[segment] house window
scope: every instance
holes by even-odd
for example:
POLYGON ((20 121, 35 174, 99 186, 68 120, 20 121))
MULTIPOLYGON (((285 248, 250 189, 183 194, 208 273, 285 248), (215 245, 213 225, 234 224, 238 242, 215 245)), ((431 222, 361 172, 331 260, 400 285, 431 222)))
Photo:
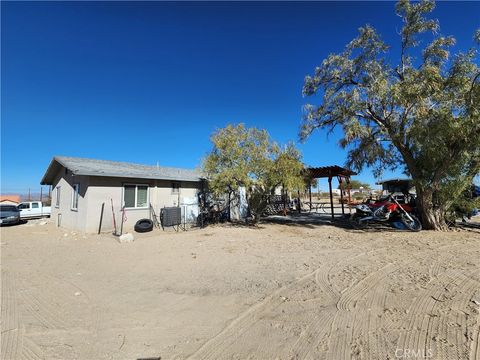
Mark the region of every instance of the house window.
POLYGON ((56 187, 56 192, 55 196, 56 198, 55 207, 57 207, 57 209, 60 205, 60 193, 61 187, 59 186, 56 187))
POLYGON ((148 208, 148 185, 132 185, 128 184, 124 186, 124 204, 125 208, 148 208))
POLYGON ((178 182, 173 182, 172 185, 172 194, 178 194, 180 191, 180 183, 178 182))
POLYGON ((79 184, 73 184, 72 193, 71 209, 73 210, 77 210, 78 208, 79 189, 79 184))

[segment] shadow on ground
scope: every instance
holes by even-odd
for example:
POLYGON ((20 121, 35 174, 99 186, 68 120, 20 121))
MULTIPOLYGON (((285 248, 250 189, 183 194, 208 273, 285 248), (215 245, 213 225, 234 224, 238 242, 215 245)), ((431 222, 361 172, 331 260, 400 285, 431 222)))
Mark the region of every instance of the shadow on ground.
POLYGON ((456 228, 457 228, 468 231, 480 232, 480 223, 477 219, 477 221, 473 221, 461 222, 459 221, 455 224, 456 228))
POLYGON ((349 231, 372 232, 379 232, 392 231, 396 232, 401 231, 407 231, 405 230, 400 230, 395 228, 388 223, 370 223, 366 226, 361 228, 355 225, 350 219, 350 215, 345 215, 337 214, 333 220, 329 214, 309 213, 293 213, 286 216, 276 215, 269 216, 261 219, 261 223, 272 223, 290 226, 298 226, 310 228, 312 229, 318 226, 326 225, 338 227, 349 231))
MULTIPOLYGON (((410 232, 407 230, 397 229, 387 222, 382 223, 378 222, 371 222, 363 227, 359 227, 354 222, 350 221, 350 215, 345 215, 337 214, 333 220, 329 214, 309 213, 293 213, 286 216, 276 215, 269 216, 261 219, 260 223, 272 223, 290 226, 295 226, 304 227, 312 229, 319 226, 326 225, 333 226, 344 229, 348 231, 363 232, 410 232)), ((480 232, 480 221, 474 221, 462 222, 458 221, 454 228, 467 231, 480 232)))

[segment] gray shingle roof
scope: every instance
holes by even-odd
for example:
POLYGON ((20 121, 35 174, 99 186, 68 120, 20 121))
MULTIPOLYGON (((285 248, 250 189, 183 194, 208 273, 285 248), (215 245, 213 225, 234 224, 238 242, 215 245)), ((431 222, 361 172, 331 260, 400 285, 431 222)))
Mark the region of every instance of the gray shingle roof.
POLYGON ((199 181, 203 178, 200 172, 196 170, 170 167, 161 167, 138 164, 131 163, 72 157, 55 156, 52 160, 44 176, 41 181, 41 185, 50 185, 53 181, 60 168, 60 165, 68 169, 77 175, 130 178, 167 180, 188 181, 199 181))

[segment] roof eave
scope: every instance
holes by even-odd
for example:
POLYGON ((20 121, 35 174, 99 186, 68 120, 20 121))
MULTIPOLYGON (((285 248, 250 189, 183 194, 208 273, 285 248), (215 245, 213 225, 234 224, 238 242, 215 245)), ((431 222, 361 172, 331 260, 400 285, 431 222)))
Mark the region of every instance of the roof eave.
POLYGON ((109 177, 118 178, 144 179, 157 180, 180 181, 200 182, 205 179, 200 177, 196 178, 176 177, 166 177, 154 176, 136 175, 128 176, 110 173, 101 173, 85 171, 77 171, 73 173, 76 175, 83 176, 109 177))
POLYGON ((100 173, 92 171, 88 171, 76 170, 69 168, 67 164, 61 160, 59 156, 54 156, 49 165, 40 183, 42 185, 52 185, 55 177, 56 167, 57 166, 63 167, 71 171, 74 175, 85 176, 112 177, 118 178, 122 178, 160 180, 174 181, 197 182, 201 182, 207 179, 203 177, 185 177, 181 176, 177 177, 146 175, 140 175, 128 176, 120 175, 117 173, 100 173))
POLYGON ((51 173, 55 164, 56 163, 63 166, 58 160, 57 157, 54 157, 51 161, 44 175, 41 180, 40 184, 43 185, 52 185, 54 175, 52 174, 51 173), (51 179, 50 177, 51 175, 51 179))

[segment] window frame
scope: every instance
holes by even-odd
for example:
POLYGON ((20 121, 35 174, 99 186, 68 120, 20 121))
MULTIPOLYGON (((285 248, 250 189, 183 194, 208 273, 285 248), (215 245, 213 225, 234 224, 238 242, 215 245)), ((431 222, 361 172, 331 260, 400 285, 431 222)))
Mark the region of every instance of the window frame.
POLYGON ((150 186, 149 184, 141 183, 123 183, 122 186, 122 207, 127 210, 149 209, 150 207, 150 186), (135 195, 134 202, 135 206, 133 207, 126 207, 125 204, 125 187, 128 186, 135 186, 135 195), (137 205, 138 195, 138 188, 139 186, 148 188, 147 189, 147 193, 146 206, 142 207, 138 207, 137 205))
POLYGON ((80 188, 80 184, 79 183, 75 183, 73 184, 72 185, 72 190, 71 205, 70 209, 73 211, 78 211, 79 193, 80 188), (76 205, 75 203, 76 201, 76 205), (75 205, 77 206, 74 206, 75 205))
POLYGON ((60 206, 60 200, 61 186, 56 186, 55 191, 55 208, 59 208, 60 206))

